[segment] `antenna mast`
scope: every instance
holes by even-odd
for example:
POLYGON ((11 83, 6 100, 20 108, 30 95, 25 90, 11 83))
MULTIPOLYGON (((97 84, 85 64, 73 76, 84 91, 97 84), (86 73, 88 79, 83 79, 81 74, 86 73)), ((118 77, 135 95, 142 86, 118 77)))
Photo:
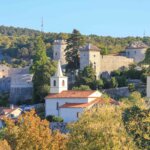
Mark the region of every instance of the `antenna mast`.
POLYGON ((41 33, 45 32, 44 31, 44 27, 43 18, 42 16, 41 25, 41 33))

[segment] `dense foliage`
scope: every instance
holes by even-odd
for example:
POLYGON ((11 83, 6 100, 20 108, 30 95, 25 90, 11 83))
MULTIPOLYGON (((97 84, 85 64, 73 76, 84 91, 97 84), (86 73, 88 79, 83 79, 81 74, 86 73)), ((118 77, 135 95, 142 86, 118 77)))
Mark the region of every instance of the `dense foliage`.
MULTIPOLYGON (((30 29, 22 28, 8 27, 4 26, 0 26, 0 50, 6 55, 2 58, 6 61, 3 62, 12 63, 13 66, 17 67, 21 65, 22 66, 26 65, 28 64, 30 59, 34 58, 36 50, 35 47, 35 37, 39 36, 41 34, 40 31, 30 29)), ((82 36, 85 40, 85 42, 89 43, 89 42, 93 44, 102 49, 101 51, 104 55, 108 54, 117 53, 123 52, 126 46, 128 46, 131 42, 140 40, 149 45, 150 45, 150 37, 134 37, 116 38, 108 36, 107 37, 95 35, 82 35, 82 36)), ((45 43, 46 47, 46 51, 48 55, 48 56, 52 57, 52 45, 54 40, 59 39, 63 39, 67 40, 68 38, 72 37, 72 34, 62 33, 43 33, 43 39, 45 43)))
POLYGON ((108 149, 114 150, 125 149, 129 149, 136 150, 136 148, 134 144, 132 139, 128 135, 122 121, 122 113, 121 109, 113 106, 101 106, 97 108, 95 108, 90 111, 86 111, 81 117, 78 122, 74 123, 69 126, 70 132, 68 147, 68 149, 79 150, 79 149, 86 150, 96 150, 103 149, 110 150, 108 149))
POLYGON ((124 120, 125 126, 128 132, 133 138, 135 142, 139 149, 145 149, 149 150, 150 148, 150 109, 140 109, 139 107, 135 106, 132 107, 127 109, 126 110, 124 114, 124 120))
MULTIPOLYGON (((5 133, 2 140, 6 140, 10 146, 12 150, 35 150, 33 149, 40 150, 64 150, 65 148, 65 144, 67 140, 66 138, 67 137, 62 134, 58 132, 52 132, 49 128, 49 123, 45 120, 41 120, 35 113, 35 111, 29 111, 31 112, 27 112, 20 117, 16 124, 14 121, 7 118, 5 120, 6 125, 5 132, 5 133)), ((3 142, 4 144, 9 148, 7 145, 8 144, 4 141, 3 142)), ((0 145, 2 142, 2 141, 1 140, 0 145)))
POLYGON ((91 90, 89 86, 87 85, 80 85, 79 87, 75 87, 75 86, 71 89, 73 90, 91 90))
POLYGON ((33 76, 33 98, 35 103, 39 102, 43 102, 44 101, 44 97, 49 93, 50 89, 50 84, 49 79, 50 81, 50 76, 54 74, 55 70, 55 63, 48 58, 46 54, 46 51, 44 42, 43 42, 41 37, 39 37, 37 38, 36 47, 36 54, 33 61, 33 65, 31 66, 31 70, 34 75, 33 76))
POLYGON ((51 115, 47 116, 46 119, 50 122, 63 122, 63 119, 60 117, 55 116, 51 115))
POLYGON ((66 60, 68 64, 67 63, 67 68, 72 70, 79 69, 79 51, 80 47, 84 45, 85 43, 83 42, 85 42, 83 37, 78 30, 74 29, 71 35, 67 40, 67 46, 65 50, 66 60))

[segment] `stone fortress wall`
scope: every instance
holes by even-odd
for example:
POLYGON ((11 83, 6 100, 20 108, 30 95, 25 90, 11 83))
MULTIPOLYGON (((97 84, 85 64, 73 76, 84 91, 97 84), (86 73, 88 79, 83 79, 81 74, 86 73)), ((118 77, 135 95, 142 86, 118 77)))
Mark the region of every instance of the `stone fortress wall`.
MULTIPOLYGON (((92 63, 94 68, 96 72, 96 76, 98 76, 102 74, 107 72, 108 74, 112 71, 120 69, 124 67, 128 67, 129 65, 133 63, 137 63, 141 61, 145 58, 145 53, 148 47, 147 45, 140 41, 136 41, 132 43, 125 49, 125 56, 117 55, 106 55, 102 56, 100 53, 100 49, 99 49, 95 46, 91 44, 88 44, 81 48, 80 51, 80 69, 83 70, 84 68, 85 67, 92 63)), ((62 65, 66 63, 65 58, 65 53, 64 51, 66 47, 66 42, 63 40, 56 40, 54 43, 53 49, 54 55, 53 53, 54 59, 54 60, 58 60, 60 59, 62 65)))
POLYGON ((80 51, 80 69, 82 70, 87 66, 90 64, 92 64, 92 65, 95 70, 97 78, 101 75, 103 75, 105 76, 111 73, 112 71, 125 68, 125 67, 129 67, 130 64, 134 63, 134 59, 132 58, 128 58, 124 56, 108 55, 101 55, 100 53, 100 49, 99 49, 95 46, 91 44, 87 44, 87 45, 81 48, 80 51))
POLYGON ((107 55, 103 55, 105 56, 101 56, 101 73, 106 72, 110 73, 115 70, 122 69, 125 67, 127 67, 125 68, 129 67, 130 64, 134 63, 134 62, 133 58, 128 58, 123 56, 107 55))
POLYGON ((34 76, 29 73, 29 66, 22 68, 11 68, 5 65, 0 65, 0 92, 8 92, 10 93, 10 97, 9 98, 10 103, 17 103, 17 101, 31 99, 32 97, 32 86, 33 88, 32 82, 32 78, 34 76))

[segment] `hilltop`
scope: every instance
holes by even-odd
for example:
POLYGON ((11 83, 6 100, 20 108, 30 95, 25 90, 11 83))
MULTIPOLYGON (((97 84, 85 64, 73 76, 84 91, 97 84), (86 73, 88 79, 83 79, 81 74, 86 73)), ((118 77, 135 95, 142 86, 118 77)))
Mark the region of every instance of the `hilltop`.
MULTIPOLYGON (((14 27, 0 26, 0 47, 1 53, 8 57, 3 57, 1 60, 10 64, 12 64, 16 67, 19 65, 23 66, 27 65, 30 59, 34 57, 35 51, 35 37, 41 34, 41 32, 40 31, 31 29, 14 27)), ((84 38, 87 43, 91 43, 95 45, 101 49, 107 49, 109 55, 110 54, 117 54, 123 51, 124 51, 125 47, 128 46, 131 42, 136 41, 142 41, 146 44, 150 46, 150 37, 127 37, 119 38, 121 37, 101 36, 96 35, 90 34, 92 35, 83 35, 84 38)), ((47 53, 49 57, 52 57, 52 45, 54 40, 59 39, 67 39, 70 35, 71 34, 65 33, 42 32, 44 40, 44 41, 46 45, 47 53)))

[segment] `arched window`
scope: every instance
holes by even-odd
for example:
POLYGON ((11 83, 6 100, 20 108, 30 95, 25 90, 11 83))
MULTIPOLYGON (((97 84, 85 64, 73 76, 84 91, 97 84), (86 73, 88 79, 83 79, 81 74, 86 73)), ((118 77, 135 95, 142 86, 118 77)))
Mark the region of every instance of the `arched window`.
POLYGON ((53 81, 53 86, 56 86, 56 80, 53 81))
POLYGON ((62 86, 65 86, 65 82, 66 81, 62 80, 62 86))

